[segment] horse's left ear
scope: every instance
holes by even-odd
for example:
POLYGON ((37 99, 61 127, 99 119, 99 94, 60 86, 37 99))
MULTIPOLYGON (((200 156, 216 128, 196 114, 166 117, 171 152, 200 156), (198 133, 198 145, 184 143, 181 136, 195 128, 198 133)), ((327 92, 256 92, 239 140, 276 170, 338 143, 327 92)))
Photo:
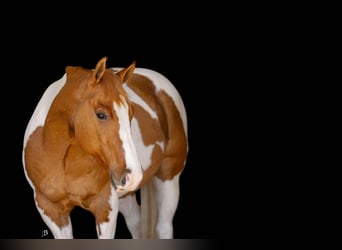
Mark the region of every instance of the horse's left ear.
POLYGON ((99 60, 97 64, 93 73, 93 76, 94 82, 98 83, 101 79, 106 69, 106 65, 107 57, 103 57, 103 58, 99 60))
POLYGON ((117 74, 121 79, 123 83, 126 83, 130 78, 133 73, 133 72, 135 69, 135 61, 133 61, 131 65, 125 68, 120 70, 117 74))

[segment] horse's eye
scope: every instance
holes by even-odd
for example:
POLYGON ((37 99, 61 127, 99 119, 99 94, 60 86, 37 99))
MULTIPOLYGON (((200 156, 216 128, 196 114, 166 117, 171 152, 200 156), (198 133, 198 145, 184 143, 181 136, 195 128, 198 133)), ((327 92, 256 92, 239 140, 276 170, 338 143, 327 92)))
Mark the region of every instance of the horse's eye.
POLYGON ((104 113, 96 113, 97 118, 101 120, 106 120, 107 119, 107 115, 104 113))

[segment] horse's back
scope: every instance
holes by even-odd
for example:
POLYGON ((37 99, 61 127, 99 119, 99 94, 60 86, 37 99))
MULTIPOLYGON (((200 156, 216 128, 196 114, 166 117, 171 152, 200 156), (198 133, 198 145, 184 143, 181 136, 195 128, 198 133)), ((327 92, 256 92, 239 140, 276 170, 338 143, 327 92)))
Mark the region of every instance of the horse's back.
POLYGON ((142 68, 136 68, 134 74, 124 87, 130 100, 136 105, 135 110, 135 116, 138 124, 133 123, 132 126, 139 130, 141 137, 136 142, 143 168, 148 169, 152 174, 154 168, 158 168, 156 174, 160 179, 171 179, 182 171, 185 164, 188 149, 187 138, 187 119, 184 104, 179 93, 173 84, 163 75, 153 70, 142 68))
POLYGON ((183 126, 185 130, 185 133, 187 133, 187 120, 186 113, 183 101, 178 91, 172 83, 165 76, 160 73, 150 69, 142 68, 136 68, 135 73, 136 74, 141 75, 151 80, 156 89, 155 88, 155 93, 157 93, 163 91, 172 98, 183 123, 183 126))

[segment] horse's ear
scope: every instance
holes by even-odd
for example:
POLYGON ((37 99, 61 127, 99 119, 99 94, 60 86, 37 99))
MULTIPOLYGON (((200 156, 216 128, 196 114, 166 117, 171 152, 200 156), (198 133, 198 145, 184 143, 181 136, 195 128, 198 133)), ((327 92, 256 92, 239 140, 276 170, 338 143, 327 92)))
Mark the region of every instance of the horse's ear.
POLYGON ((101 79, 106 69, 106 65, 107 57, 103 57, 103 58, 99 60, 97 64, 93 73, 93 76, 94 82, 98 83, 101 79))
POLYGON ((127 82, 130 78, 133 73, 133 72, 135 69, 135 61, 133 61, 130 66, 126 67, 127 68, 122 69, 118 72, 117 73, 117 74, 121 79, 123 83, 127 82))

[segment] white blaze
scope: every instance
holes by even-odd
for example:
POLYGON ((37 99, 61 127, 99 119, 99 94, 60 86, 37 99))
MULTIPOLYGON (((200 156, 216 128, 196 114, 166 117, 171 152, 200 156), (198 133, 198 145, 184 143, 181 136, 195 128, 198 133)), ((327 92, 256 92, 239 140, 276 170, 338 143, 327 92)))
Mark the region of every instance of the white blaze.
MULTIPOLYGON (((142 179, 143 175, 141 166, 137 156, 137 152, 133 140, 132 136, 128 110, 128 106, 126 102, 122 96, 120 101, 122 101, 121 106, 114 102, 114 109, 118 117, 119 125, 119 135, 123 145, 125 157, 126 164, 126 168, 131 170, 131 173, 128 174, 128 179, 124 187, 125 191, 134 191, 142 179)), ((119 188, 123 188, 120 185, 119 188)))

